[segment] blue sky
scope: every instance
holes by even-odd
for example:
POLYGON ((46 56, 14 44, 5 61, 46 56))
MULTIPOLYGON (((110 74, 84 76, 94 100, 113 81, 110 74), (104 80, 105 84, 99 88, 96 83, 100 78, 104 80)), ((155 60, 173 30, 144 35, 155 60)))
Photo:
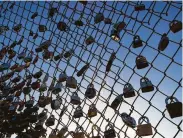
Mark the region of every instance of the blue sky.
MULTIPOLYGON (((103 101, 108 97, 110 104, 117 95, 123 93, 123 86, 126 82, 130 82, 136 91, 136 97, 124 100, 133 105, 136 111, 131 114, 137 121, 141 114, 148 116, 153 127, 157 127, 157 131, 162 135, 157 134, 153 136, 156 138, 172 138, 178 132, 175 138, 179 138, 181 135, 177 128, 173 123, 178 124, 181 122, 181 118, 171 119, 166 110, 164 119, 162 113, 165 109, 165 102, 166 96, 171 96, 174 92, 174 96, 180 101, 182 100, 182 87, 176 82, 181 82, 182 54, 181 37, 182 39, 181 31, 174 34, 169 29, 169 22, 175 19, 181 21, 182 19, 182 14, 180 10, 180 4, 172 3, 166 14, 161 15, 162 19, 159 18, 161 10, 164 14, 168 7, 165 2, 154 2, 154 9, 157 13, 150 14, 147 10, 139 13, 133 11, 133 5, 137 2, 124 3, 126 2, 115 2, 109 1, 105 4, 102 2, 89 2, 85 7, 75 1, 70 2, 64 1, 60 2, 16 2, 13 10, 7 10, 0 19, 0 24, 9 26, 10 30, 0 36, 0 42, 2 42, 7 46, 11 44, 14 40, 18 40, 23 36, 25 38, 21 45, 14 48, 19 53, 26 47, 30 50, 35 48, 48 39, 52 39, 52 47, 49 48, 50 51, 54 51, 54 55, 72 49, 76 52, 70 59, 62 59, 59 64, 59 68, 55 69, 57 62, 42 60, 42 54, 39 53, 40 58, 37 64, 29 67, 30 71, 37 72, 41 66, 44 71, 49 73, 50 77, 47 84, 49 85, 54 75, 58 78, 61 71, 66 70, 67 75, 75 77, 81 86, 78 94, 83 101, 81 105, 86 114, 90 103, 95 102, 98 110, 103 111, 106 105, 103 101), (114 41, 110 38, 110 33, 113 25, 106 25, 102 22, 98 24, 94 25, 94 17, 99 12, 103 13, 105 18, 111 18, 113 23, 123 21, 127 24, 126 31, 122 30, 120 34, 121 39, 119 43, 114 41), (91 78, 95 78, 93 83, 98 93, 100 90, 100 95, 99 99, 86 100, 84 96, 87 86, 91 81, 91 78), (149 78, 156 87, 154 91, 149 93, 142 93, 140 89, 140 80, 143 75, 149 78), (135 58, 140 54, 146 57, 147 61, 153 65, 139 71, 135 66, 135 58), (105 78, 106 84, 101 88, 102 81, 104 78, 105 67, 110 56, 113 51, 117 52, 117 58, 114 60, 112 68, 105 78), (159 41, 163 33, 167 33, 170 40, 168 47, 162 52, 157 51, 159 41), (35 34, 38 30, 38 24, 45 24, 49 30, 44 33, 38 32, 38 38, 35 40, 28 36, 30 28, 35 34), (133 49, 132 44, 134 34, 138 34, 143 41, 143 47, 133 49), (83 77, 77 77, 76 73, 86 62, 90 62, 90 67, 83 77), (47 18, 49 9, 51 5, 59 8, 59 13, 52 18, 47 18), (57 29, 57 22, 64 21, 68 26, 70 30, 67 32, 62 32, 57 29), (82 27, 76 27, 73 22, 79 19, 82 12, 84 12, 82 20, 85 25, 82 27), (95 38, 96 43, 86 46, 85 39, 91 35, 95 38), (21 31, 17 34, 10 29, 20 23, 24 26, 21 31), (37 10, 38 16, 33 20, 29 17, 37 10), (124 17, 122 13, 125 13, 133 18, 124 17), (114 91, 111 97, 109 97, 112 86, 114 91), (149 99, 152 105, 147 111, 149 99), (150 24, 147 23, 150 16, 150 24), (73 11, 74 6, 77 10, 73 11), (143 20, 143 23, 137 22, 143 20), (138 21, 135 22, 136 17, 138 21), (97 71, 95 75, 94 70, 97 71), (81 61, 78 57, 82 59, 81 61), (169 120, 173 122, 172 124, 169 120)), ((105 113, 105 117, 111 119, 114 123, 116 127, 126 131, 126 137, 135 137, 135 131, 126 127, 119 116, 114 115, 114 111, 108 107, 105 113)), ((103 132, 107 122, 99 119, 100 115, 90 120, 99 126, 103 132)), ((68 90, 64 88, 60 94, 67 99, 65 102, 70 102, 70 95, 77 90, 72 89, 68 90)), ((75 119, 80 125, 84 122, 83 127, 86 128, 87 133, 91 132, 91 125, 87 119, 86 123, 84 117, 79 120, 75 119)), ((69 123, 69 130, 72 131, 77 127, 75 123, 70 124, 68 116, 64 115, 62 120, 65 125, 69 123)), ((125 112, 129 113, 130 106, 123 102, 119 109, 120 113, 125 112)), ((73 113, 76 106, 69 105, 67 114, 73 113)), ((152 2, 143 2, 147 8, 151 6, 152 2)), ((39 98, 39 92, 34 92, 35 99, 39 98)), ((2 7, 10 6, 10 2, 5 2, 2 7)), ((21 64, 23 60, 15 60, 10 64, 13 65, 15 61, 21 64)), ((53 112, 57 118, 60 111, 53 112)), ((4 58, 1 62, 7 62, 8 58, 4 58)), ((120 132, 120 137, 124 137, 124 133, 120 132)), ((19 74, 24 75, 24 70, 19 74)), ((63 126, 59 125, 59 129, 63 126)), ((118 128, 115 132, 119 132, 118 128)))

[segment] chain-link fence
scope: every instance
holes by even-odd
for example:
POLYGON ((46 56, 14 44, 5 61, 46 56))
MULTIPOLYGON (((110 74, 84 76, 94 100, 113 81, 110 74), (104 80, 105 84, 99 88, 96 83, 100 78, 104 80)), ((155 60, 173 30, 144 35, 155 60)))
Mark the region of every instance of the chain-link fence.
POLYGON ((53 137, 57 135, 58 138, 69 137, 82 138, 84 134, 87 137, 98 136, 109 138, 117 137, 122 138, 132 138, 145 136, 156 138, 180 138, 182 134, 182 120, 180 113, 182 103, 176 101, 177 105, 172 106, 169 112, 165 99, 175 97, 178 101, 182 101, 182 76, 181 72, 182 66, 182 30, 182 2, 170 1, 153 2, 111 1, 87 1, 81 2, 75 1, 35 2, 11 2, 1 1, 0 12, 0 20, 1 64, 0 68, 1 72, 1 104, 1 112, 0 116, 1 120, 1 137, 4 138, 10 136, 15 137, 18 135, 25 138, 29 133, 33 138, 40 137, 53 137), (145 116, 148 117, 150 126, 146 120, 143 124, 147 124, 143 127, 138 123, 138 119, 145 116), (30 110, 38 104, 40 109, 34 112, 30 110), (46 110, 47 114, 46 120, 43 113, 40 117, 41 112, 46 110), (37 111, 39 115, 36 120, 34 120, 37 111), (173 118, 170 114, 174 116, 180 117, 173 118))

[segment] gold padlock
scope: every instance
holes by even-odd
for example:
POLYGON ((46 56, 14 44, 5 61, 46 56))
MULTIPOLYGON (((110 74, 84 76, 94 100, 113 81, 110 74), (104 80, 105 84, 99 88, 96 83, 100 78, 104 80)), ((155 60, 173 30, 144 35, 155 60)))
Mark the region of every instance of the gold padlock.
MULTIPOLYGON (((77 132, 73 132, 73 138, 85 138, 84 132, 79 132, 78 127, 77 130, 76 128, 77 132)), ((82 130, 81 126, 80 129, 81 130, 82 130)))
POLYGON ((95 104, 91 104, 88 111, 88 117, 93 117, 97 116, 97 107, 96 109, 95 104))

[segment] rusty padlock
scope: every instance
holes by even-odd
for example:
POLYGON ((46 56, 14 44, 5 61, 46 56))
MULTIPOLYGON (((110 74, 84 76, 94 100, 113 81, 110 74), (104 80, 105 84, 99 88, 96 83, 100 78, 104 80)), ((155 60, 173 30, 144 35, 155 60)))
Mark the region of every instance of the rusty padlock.
POLYGON ((158 46, 158 50, 163 51, 165 50, 169 43, 169 38, 168 38, 166 33, 165 32, 162 36, 158 46))
POLYGON ((142 69, 148 67, 149 65, 146 59, 146 58, 141 55, 139 55, 138 57, 137 55, 136 62, 137 69, 142 69))
POLYGON ((57 136, 57 132, 58 130, 57 129, 53 129, 48 138, 59 138, 57 136))
POLYGON ((104 134, 104 138, 115 138, 116 136, 114 128, 112 124, 108 124, 105 128, 104 134), (108 128, 109 126, 109 130, 108 128))
POLYGON ((137 135, 141 137, 142 136, 146 136, 153 135, 152 128, 148 118, 149 117, 143 116, 139 118, 138 122, 137 131, 136 130, 137 135), (147 124, 142 124, 141 120, 142 122, 145 118, 147 122, 147 124))
POLYGON ((97 109, 95 105, 96 104, 91 104, 89 107, 88 113, 88 117, 93 117, 97 116, 97 109))
POLYGON ((40 80, 38 78, 38 80, 32 83, 31 86, 33 90, 35 90, 39 88, 40 88, 40 80))
POLYGON ((171 118, 181 117, 182 115, 182 103, 178 101, 179 100, 175 97, 167 97, 165 100, 167 110, 171 118), (176 100, 172 103, 168 103, 168 100, 176 100))
POLYGON ((42 68, 41 70, 32 75, 35 79, 39 79, 42 75, 43 73, 41 72, 43 72, 42 68))
POLYGON ((75 51, 71 49, 71 50, 65 52, 64 54, 64 58, 69 58, 74 52, 75 51))
POLYGON ((19 24, 13 27, 13 29, 14 31, 18 33, 21 29, 22 28, 22 24, 19 24))
POLYGON ((149 79, 145 77, 143 77, 142 79, 141 77, 140 83, 142 92, 144 93, 145 92, 149 92, 154 90, 154 86, 153 85, 149 79))
POLYGON ((177 20, 173 20, 169 25, 171 31, 174 33, 178 32, 182 30, 182 22, 177 20))
POLYGON ((136 96, 135 95, 134 89, 132 85, 130 83, 126 83, 124 86, 123 90, 123 94, 125 98, 128 98, 136 96))
POLYGON ((52 7, 49 9, 48 16, 49 17, 53 17, 55 13, 59 12, 58 11, 57 8, 52 7))
POLYGON ((69 127, 65 126, 63 128, 62 127, 60 131, 58 131, 57 137, 59 138, 63 138, 65 134, 68 130, 68 128, 69 127))
POLYGON ((133 48, 137 48, 143 46, 142 39, 141 41, 140 36, 136 35, 135 35, 133 39, 133 48))
POLYGON ((21 76, 19 74, 18 76, 11 80, 11 82, 16 83, 17 83, 21 80, 21 76))
POLYGON ((64 72, 62 72, 59 76, 59 77, 58 81, 61 82, 63 82, 67 80, 67 74, 64 72))

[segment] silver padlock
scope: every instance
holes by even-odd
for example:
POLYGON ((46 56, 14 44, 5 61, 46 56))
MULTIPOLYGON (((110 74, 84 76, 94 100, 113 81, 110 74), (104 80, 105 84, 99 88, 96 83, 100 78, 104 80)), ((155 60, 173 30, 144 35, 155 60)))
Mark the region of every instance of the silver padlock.
POLYGON ((74 112, 73 118, 74 117, 75 118, 79 118, 83 116, 83 112, 81 106, 78 106, 74 112))
POLYGON ((125 112, 120 115, 124 123, 128 126, 132 128, 135 128, 136 127, 136 123, 135 119, 126 113, 125 112))
POLYGON ((52 100, 51 104, 51 108, 54 110, 56 110, 60 108, 62 102, 62 98, 63 97, 59 96, 56 98, 58 99, 52 100))

